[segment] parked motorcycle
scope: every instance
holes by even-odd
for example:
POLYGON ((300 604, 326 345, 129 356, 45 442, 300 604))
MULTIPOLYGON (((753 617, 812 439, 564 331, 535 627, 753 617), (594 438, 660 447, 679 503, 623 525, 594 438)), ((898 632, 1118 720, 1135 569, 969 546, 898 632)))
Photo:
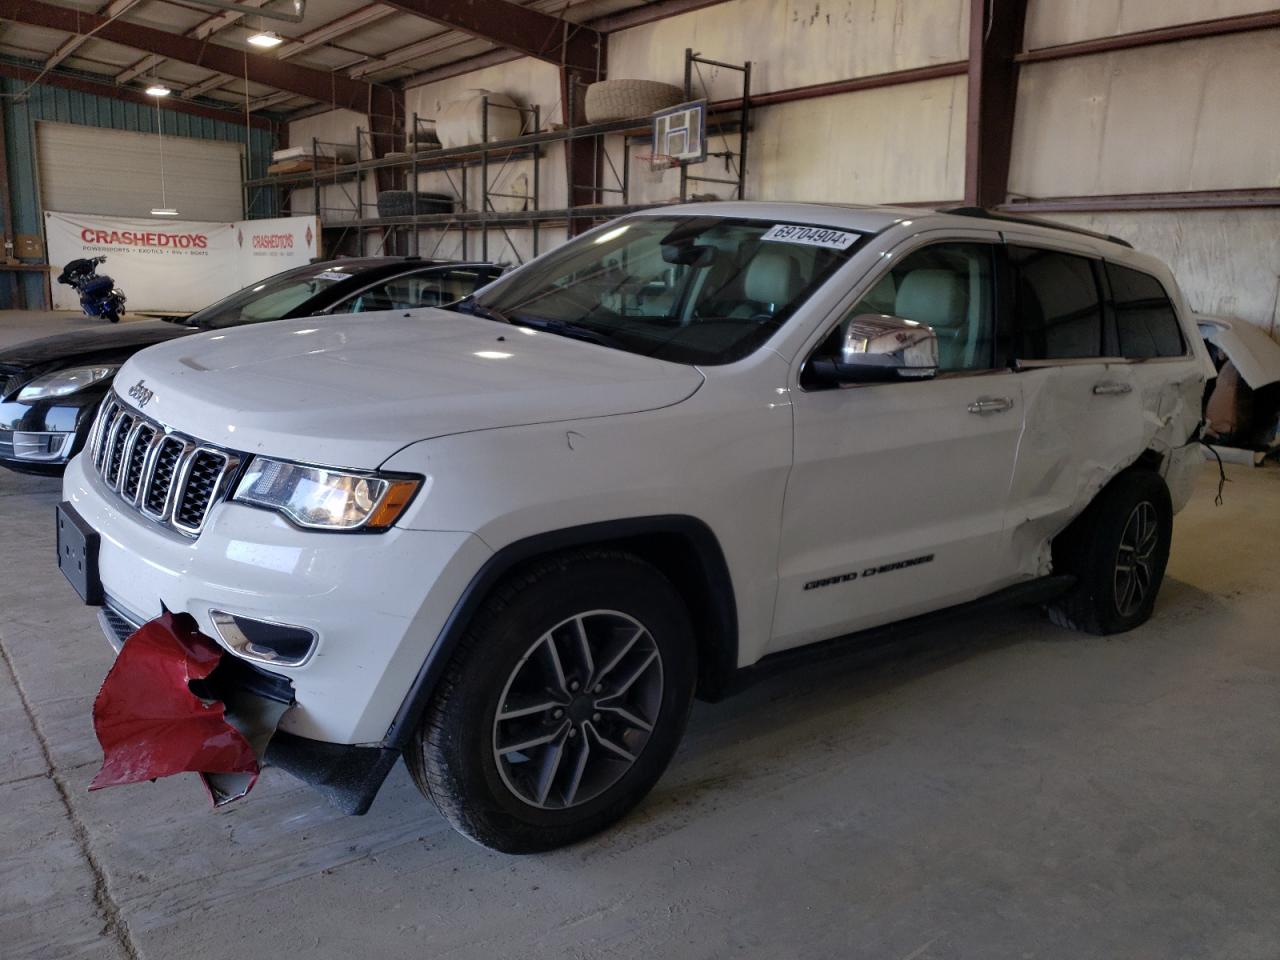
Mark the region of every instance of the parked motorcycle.
POLYGON ((79 293, 81 307, 87 317, 103 317, 112 323, 118 323, 127 299, 110 276, 96 274, 97 266, 106 260, 105 255, 92 258, 73 260, 66 265, 56 282, 73 287, 79 293))

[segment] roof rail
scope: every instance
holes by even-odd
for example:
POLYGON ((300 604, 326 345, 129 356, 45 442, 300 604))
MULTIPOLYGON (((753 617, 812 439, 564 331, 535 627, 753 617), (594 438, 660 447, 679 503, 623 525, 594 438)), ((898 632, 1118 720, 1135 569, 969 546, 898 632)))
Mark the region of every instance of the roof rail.
POLYGON ((951 208, 941 208, 938 212, 959 216, 979 218, 1011 223, 1029 225, 1064 231, 1107 241, 1132 249, 1132 244, 1123 238, 1053 221, 1033 217, 1017 216, 973 206, 962 206, 951 208))

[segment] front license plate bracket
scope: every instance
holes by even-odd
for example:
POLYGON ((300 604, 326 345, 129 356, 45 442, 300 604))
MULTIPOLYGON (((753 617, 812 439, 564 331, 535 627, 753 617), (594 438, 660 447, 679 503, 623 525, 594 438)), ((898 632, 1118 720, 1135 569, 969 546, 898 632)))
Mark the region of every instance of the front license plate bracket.
POLYGON ((56 506, 57 559, 60 570, 87 605, 102 606, 103 594, 98 567, 98 560, 100 539, 98 533, 90 527, 67 501, 56 506))

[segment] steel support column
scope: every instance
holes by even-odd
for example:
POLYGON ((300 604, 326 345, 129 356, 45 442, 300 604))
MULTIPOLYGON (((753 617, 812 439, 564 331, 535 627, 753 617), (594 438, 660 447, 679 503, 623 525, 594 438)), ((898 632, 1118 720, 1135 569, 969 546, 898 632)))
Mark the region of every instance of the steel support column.
POLYGON ((1007 194, 1017 91, 1018 67, 1015 58, 1022 46, 1027 0, 972 0, 968 70, 968 102, 965 171, 965 199, 967 204, 983 207, 1004 203, 1007 194))

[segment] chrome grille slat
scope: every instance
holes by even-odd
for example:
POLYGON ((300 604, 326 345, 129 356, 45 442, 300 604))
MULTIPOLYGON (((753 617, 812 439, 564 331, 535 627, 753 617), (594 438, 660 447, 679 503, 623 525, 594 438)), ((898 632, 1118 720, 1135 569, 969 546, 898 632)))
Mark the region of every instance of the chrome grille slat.
POLYGON ((143 496, 140 501, 142 512, 153 519, 160 520, 167 520, 170 501, 180 462, 189 453, 188 444, 175 436, 162 436, 157 444, 143 496))
POLYGON ((229 464, 229 458, 223 452, 207 447, 199 447, 189 456, 175 497, 171 522, 177 529, 194 534, 202 527, 206 515, 229 464))
POLYGON ((112 428, 106 462, 106 466, 103 472, 103 477, 113 489, 119 490, 120 473, 125 451, 135 419, 131 414, 121 412, 116 418, 112 428))
POLYGON ((119 404, 109 399, 104 404, 99 414, 94 442, 94 468, 100 472, 104 462, 105 452, 108 446, 111 429, 115 419, 119 412, 119 404))
POLYGON ((146 466, 147 456, 156 437, 155 427, 141 421, 133 427, 133 432, 129 437, 128 454, 122 468, 123 478, 120 482, 120 495, 132 503, 136 503, 138 498, 138 489, 142 484, 142 468, 146 466))
POLYGON ((99 413, 91 447, 95 472, 123 501, 151 520, 165 525, 191 538, 199 535, 214 503, 222 499, 241 462, 236 454, 171 432, 161 424, 129 409, 117 397, 110 397, 99 413))

